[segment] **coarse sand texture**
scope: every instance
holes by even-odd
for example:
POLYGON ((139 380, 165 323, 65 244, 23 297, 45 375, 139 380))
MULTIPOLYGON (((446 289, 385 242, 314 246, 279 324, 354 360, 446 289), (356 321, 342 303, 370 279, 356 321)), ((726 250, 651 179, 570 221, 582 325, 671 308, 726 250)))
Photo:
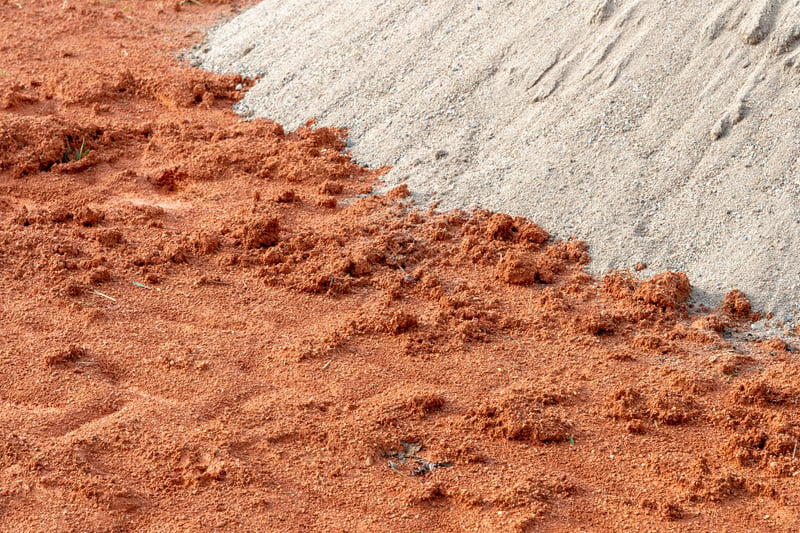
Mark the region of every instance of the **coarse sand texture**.
POLYGON ((405 181, 418 199, 438 200, 442 208, 477 206, 529 217, 560 237, 580 236, 590 242, 595 272, 645 262, 653 273, 666 269, 687 271, 699 300, 716 304, 729 287, 744 289, 761 311, 774 311, 780 320, 791 318, 798 309, 800 263, 797 259, 800 236, 798 145, 800 129, 800 0, 667 1, 661 0, 426 1, 318 2, 311 0, 266 0, 212 31, 207 41, 190 54, 194 63, 210 70, 262 76, 237 108, 243 116, 272 118, 292 128, 315 116, 318 124, 350 127, 353 154, 365 164, 394 166, 385 179, 390 185, 405 181))

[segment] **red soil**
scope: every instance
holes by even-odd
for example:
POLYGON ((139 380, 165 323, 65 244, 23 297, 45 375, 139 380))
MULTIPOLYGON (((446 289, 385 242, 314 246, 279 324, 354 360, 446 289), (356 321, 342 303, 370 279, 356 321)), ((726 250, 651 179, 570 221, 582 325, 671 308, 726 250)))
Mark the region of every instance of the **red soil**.
POLYGON ((382 197, 366 196, 381 172, 357 167, 343 151, 344 132, 309 126, 291 134, 269 121, 242 122, 229 108, 251 82, 209 74, 179 64, 175 53, 201 39, 203 30, 232 6, 171 2, 4 1, 0 6, 0 286, 3 301, 0 346, 0 529, 6 531, 358 531, 795 530, 799 521, 800 364, 785 343, 737 341, 736 333, 751 316, 743 294, 733 292, 719 311, 697 316, 687 305, 689 279, 669 272, 645 281, 619 272, 597 281, 582 270, 589 258, 581 242, 555 242, 531 221, 487 212, 419 212, 401 187, 382 197))

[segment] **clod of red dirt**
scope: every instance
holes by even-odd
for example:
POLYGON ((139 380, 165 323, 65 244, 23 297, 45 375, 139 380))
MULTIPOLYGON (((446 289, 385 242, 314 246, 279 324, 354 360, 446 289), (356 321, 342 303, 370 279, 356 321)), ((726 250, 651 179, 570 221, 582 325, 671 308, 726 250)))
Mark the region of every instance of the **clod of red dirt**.
POLYGON ((722 309, 726 312, 735 317, 744 318, 748 316, 751 309, 751 305, 749 300, 743 292, 737 289, 733 289, 726 294, 723 304, 722 309))
POLYGON ((386 198, 393 200, 398 200, 406 198, 410 196, 410 192, 406 184, 402 184, 389 190, 386 194, 386 198))
POLYGON ((14 109, 25 105, 34 104, 39 101, 39 97, 29 89, 19 84, 13 84, 0 98, 0 108, 8 110, 14 109))
POLYGON ((325 180, 320 187, 319 192, 322 194, 326 194, 330 195, 339 194, 344 190, 344 186, 341 183, 329 180, 325 180))
POLYGON ((795 402, 800 392, 800 384, 796 381, 800 376, 800 372, 792 366, 788 366, 782 362, 767 373, 752 377, 744 381, 733 394, 737 402, 747 405, 755 404, 760 405, 781 405, 791 402, 795 402))
POLYGON ((685 305, 688 300, 691 288, 687 276, 681 272, 666 272, 655 275, 650 279, 641 283, 636 289, 633 296, 638 300, 644 302, 654 304, 664 309, 675 310, 680 310, 685 309, 685 305))
POLYGON ((572 325, 576 332, 592 335, 611 334, 615 332, 616 327, 615 318, 604 314, 589 316, 582 315, 574 317, 572 321, 572 325))
POLYGON ((778 338, 773 338, 764 343, 766 350, 772 354, 784 353, 789 350, 789 345, 784 341, 778 338))
POLYGON ((548 241, 550 237, 548 233, 538 226, 521 217, 512 218, 509 214, 498 213, 491 216, 486 225, 486 234, 491 238, 498 240, 521 242, 525 242, 540 245, 548 241))
POLYGON ((555 443, 568 441, 575 432, 574 428, 556 414, 545 412, 543 408, 543 404, 534 397, 520 391, 514 391, 509 394, 495 401, 485 403, 475 410, 469 413, 467 418, 468 422, 494 437, 518 441, 533 441, 541 443, 555 443))
POLYGON ((681 507, 678 503, 658 502, 650 499, 644 498, 638 503, 641 508, 659 515, 664 519, 670 521, 680 520, 684 515, 681 507))
POLYGON ((708 315, 697 319, 692 322, 691 327, 697 329, 714 331, 715 332, 722 332, 728 326, 728 321, 724 320, 718 316, 714 315, 708 315))
POLYGON ((75 214, 75 218, 76 222, 83 226, 88 227, 96 226, 104 218, 104 214, 87 206, 83 206, 79 208, 75 214))
POLYGON ((445 403, 445 401, 440 395, 429 393, 413 396, 406 404, 406 406, 410 411, 419 416, 427 415, 441 410, 445 403))
POLYGON ((513 225, 513 219, 510 215, 499 213, 492 216, 489 220, 487 226, 487 234, 492 238, 502 240, 513 240, 515 231, 513 225))
MULTIPOLYGON (((512 486, 505 489, 503 493, 493 500, 493 504, 506 509, 526 507, 532 502, 546 502, 553 499, 572 497, 578 491, 578 487, 568 480, 566 474, 556 475, 543 478, 529 477, 517 482, 512 486)), ((547 507, 535 507, 535 515, 543 514, 547 507)), ((519 526, 534 525, 535 521, 522 520, 519 526)))
POLYGON ((642 397, 638 390, 632 387, 626 387, 613 392, 606 401, 604 407, 605 414, 612 418, 620 420, 630 420, 643 417, 644 413, 641 407, 642 401, 642 397))
POLYGON ((281 192, 276 198, 276 202, 281 203, 289 203, 298 201, 298 197, 296 193, 293 189, 288 189, 281 192))
POLYGON ((400 311, 402 312, 394 313, 390 316, 385 325, 388 331, 393 334, 398 335, 407 331, 417 326, 418 324, 418 319, 413 315, 409 313, 400 311))
POLYGON ((103 230, 95 234, 96 241, 105 247, 112 247, 120 243, 124 240, 121 232, 117 230, 103 230))
POLYGON ((11 169, 13 177, 19 177, 40 171, 48 171, 63 159, 65 152, 64 140, 74 127, 55 117, 41 117, 27 118, 5 115, 0 118, 0 170, 11 169))
POLYGON ((111 273, 108 268, 102 267, 99 267, 92 269, 88 276, 87 281, 91 284, 99 284, 104 283, 110 281, 112 277, 111 273))
POLYGON ((722 374, 726 376, 731 376, 740 374, 746 366, 750 365, 755 361, 752 357, 734 353, 729 353, 723 355, 716 360, 714 364, 715 368, 722 374))
MULTIPOLYGON (((603 408, 606 416, 622 421, 649 420, 670 425, 682 424, 694 420, 700 412, 699 406, 692 396, 674 391, 662 391, 648 398, 632 387, 627 387, 614 392, 606 401, 603 408)), ((632 426, 629 424, 627 430, 633 433, 643 433, 642 425, 637 424, 632 426)))
MULTIPOLYGON (((541 245, 550 240, 550 235, 544 229, 528 220, 518 217, 515 219, 519 241, 530 243, 537 245, 541 245)), ((577 250, 581 261, 588 262, 588 256, 584 253, 586 249, 585 243, 571 242, 566 244, 568 248, 577 250)))
POLYGON ((691 395, 675 391, 665 391, 659 393, 648 400, 646 413, 650 419, 669 425, 674 425, 686 423, 696 419, 700 412, 700 407, 691 395))
POLYGON ((174 263, 184 263, 188 261, 189 255, 188 247, 184 243, 179 240, 170 240, 163 245, 162 250, 162 255, 165 259, 174 263))
POLYGON ((157 172, 148 179, 155 186, 163 189, 167 191, 173 191, 178 187, 180 182, 190 180, 189 176, 185 173, 176 168, 167 168, 157 172))
POLYGON ((191 241, 195 251, 199 254, 204 255, 209 255, 215 253, 220 247, 220 236, 213 232, 208 230, 203 230, 193 235, 191 241))
POLYGON ((604 276, 602 286, 603 291, 613 297, 621 300, 633 295, 636 288, 632 278, 618 271, 611 271, 604 276))
POLYGON ((633 339, 634 346, 641 349, 661 351, 665 349, 668 350, 668 344, 665 340, 658 336, 645 334, 638 334, 633 339))
MULTIPOLYGON (((587 252, 588 248, 586 242, 578 240, 571 240, 569 241, 561 242, 547 250, 547 256, 556 261, 556 266, 553 270, 559 270, 564 263, 572 263, 580 265, 585 265, 589 263, 590 259, 587 252)), ((538 245, 543 243, 536 240, 530 240, 540 238, 535 231, 531 232, 521 231, 521 233, 529 242, 533 242, 538 245)), ((539 226, 530 225, 537 229, 539 226)))
POLYGON ((269 217, 247 223, 244 228, 243 243, 246 249, 251 249, 264 248, 274 246, 279 242, 279 220, 275 217, 269 217))
POLYGON ((497 277, 507 283, 517 285, 528 285, 538 281, 542 283, 552 283, 554 278, 554 274, 549 265, 546 257, 526 253, 508 252, 503 257, 497 265, 496 273, 497 277))
POLYGON ((321 197, 317 202, 317 205, 320 207, 328 208, 332 209, 337 207, 338 203, 336 198, 332 196, 321 197))
POLYGON ((45 357, 45 363, 49 366, 57 366, 62 365, 83 359, 87 356, 87 351, 82 347, 73 345, 64 351, 58 351, 45 357))

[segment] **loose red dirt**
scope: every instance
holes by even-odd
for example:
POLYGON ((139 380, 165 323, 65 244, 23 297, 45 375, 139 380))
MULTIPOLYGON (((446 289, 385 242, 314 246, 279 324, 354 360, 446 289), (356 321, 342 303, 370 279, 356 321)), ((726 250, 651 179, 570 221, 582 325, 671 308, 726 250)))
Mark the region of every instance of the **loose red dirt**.
POLYGON ((383 197, 368 195, 382 172, 357 166, 344 151, 345 132, 308 126, 290 134, 271 121, 244 122, 229 109, 253 82, 205 73, 182 64, 176 54, 202 39, 204 29, 237 7, 227 3, 7 0, 0 3, 0 288, 3 300, 0 349, 0 529, 6 531, 698 531, 793 531, 799 522, 800 367, 794 349, 778 339, 767 342, 737 340, 752 315, 745 295, 733 292, 719 310, 697 314, 687 303, 690 281, 681 273, 665 273, 645 281, 623 272, 596 279, 583 271, 590 257, 581 241, 556 242, 531 221, 483 211, 443 213, 417 210, 401 187, 383 197))

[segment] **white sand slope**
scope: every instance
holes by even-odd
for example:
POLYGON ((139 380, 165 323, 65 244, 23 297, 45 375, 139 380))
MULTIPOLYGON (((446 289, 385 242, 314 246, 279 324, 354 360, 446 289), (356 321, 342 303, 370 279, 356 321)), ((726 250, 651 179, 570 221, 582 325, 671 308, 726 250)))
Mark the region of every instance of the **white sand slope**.
POLYGON ((211 70, 263 76, 237 108, 246 116, 273 118, 292 128, 315 116, 319 124, 350 127, 355 157, 371 165, 393 164, 387 183, 406 181, 419 198, 440 200, 442 208, 477 206, 528 216, 559 237, 579 236, 590 242, 596 272, 646 262, 652 271, 670 269, 687 271, 701 296, 712 301, 734 285, 747 292, 758 308, 792 318, 800 309, 800 10, 800 0, 672 0, 542 0, 535 2, 488 0, 376 0, 371 2, 295 0, 266 0, 210 33, 208 41, 194 52, 194 61, 211 70))

